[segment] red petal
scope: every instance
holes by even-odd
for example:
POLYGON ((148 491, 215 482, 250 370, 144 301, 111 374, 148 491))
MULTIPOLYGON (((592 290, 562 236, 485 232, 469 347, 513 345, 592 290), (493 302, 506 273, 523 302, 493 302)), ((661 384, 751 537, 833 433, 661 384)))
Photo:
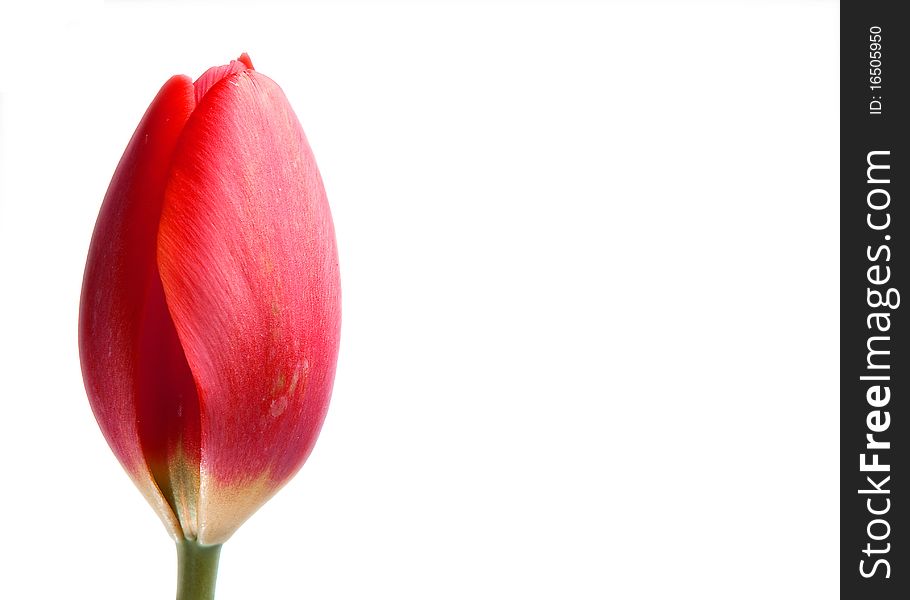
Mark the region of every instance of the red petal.
POLYGON ((237 60, 243 63, 249 69, 253 71, 254 67, 250 58, 248 54, 245 51, 237 60))
POLYGON ((245 70, 223 78, 209 90, 187 124, 175 155, 160 222, 158 260, 168 306, 200 394, 202 464, 199 538, 202 543, 219 543, 301 466, 313 447, 326 412, 336 365, 340 319, 340 288, 333 226, 322 182, 312 153, 298 121, 279 86, 255 71, 245 70))
POLYGON ((197 532, 196 509, 199 485, 200 446, 199 403, 194 381, 167 308, 156 264, 138 323, 138 331, 135 380, 136 384, 137 425, 144 455, 151 473, 165 498, 177 517, 185 537, 193 539, 197 532))
POLYGON ((180 532, 170 508, 163 501, 153 476, 166 457, 168 442, 173 436, 159 415, 176 408, 179 396, 192 397, 195 406, 195 390, 164 303, 155 257, 156 235, 168 170, 176 143, 194 106, 192 83, 184 76, 174 76, 162 87, 138 126, 114 174, 99 215, 87 259, 80 311, 79 344, 85 385, 94 414, 112 450, 175 535, 180 532), (179 365, 176 370, 163 370, 165 365, 179 365))
POLYGON ((245 52, 238 60, 233 60, 227 65, 218 66, 212 67, 205 71, 194 83, 196 104, 198 105, 211 87, 226 77, 238 72, 248 69, 252 69, 252 64, 248 56, 245 52))

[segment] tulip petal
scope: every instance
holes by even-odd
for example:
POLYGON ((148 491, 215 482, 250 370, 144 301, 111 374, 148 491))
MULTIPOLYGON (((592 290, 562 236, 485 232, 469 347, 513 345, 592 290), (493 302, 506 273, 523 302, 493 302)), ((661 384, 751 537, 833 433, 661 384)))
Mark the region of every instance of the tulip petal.
POLYGON ((315 160, 298 121, 279 86, 255 71, 243 70, 224 77, 209 89, 188 122, 174 155, 159 226, 158 261, 167 304, 200 396, 201 459, 198 540, 204 544, 222 543, 303 464, 312 449, 326 413, 335 371, 340 323, 340 287, 333 224, 315 160))
POLYGON ((174 76, 162 88, 147 111, 129 143, 112 180, 102 206, 91 242, 84 279, 80 310, 79 342, 84 381, 93 412, 112 450, 174 536, 179 539, 183 533, 172 506, 155 477, 160 468, 147 459, 148 449, 165 451, 168 432, 161 419, 154 416, 173 404, 172 392, 195 397, 194 384, 185 366, 171 378, 156 370, 162 366, 185 362, 164 303, 155 257, 157 227, 168 170, 179 136, 195 105, 191 81, 185 76, 174 76), (159 384, 154 377, 165 378, 159 384))
POLYGON ((194 83, 195 95, 195 99, 197 106, 204 96, 212 86, 228 76, 246 69, 252 69, 252 64, 248 56, 244 53, 238 60, 233 60, 227 65, 217 66, 207 69, 194 83))
POLYGON ((237 60, 243 63, 249 69, 253 71, 254 67, 248 53, 244 52, 237 60))
POLYGON ((195 384, 167 308, 156 265, 144 303, 138 329, 135 397, 138 429, 144 456, 154 479, 179 522, 185 539, 195 539, 197 527, 196 510, 199 486, 200 447, 199 404, 195 384))

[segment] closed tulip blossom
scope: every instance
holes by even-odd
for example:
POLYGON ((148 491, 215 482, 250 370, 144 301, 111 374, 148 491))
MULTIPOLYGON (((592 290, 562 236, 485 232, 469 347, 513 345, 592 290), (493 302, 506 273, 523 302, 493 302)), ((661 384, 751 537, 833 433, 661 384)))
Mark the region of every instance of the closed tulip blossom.
POLYGON ((246 54, 227 65, 211 68, 195 81, 180 74, 167 81, 146 111, 115 172, 100 211, 88 254, 80 306, 79 345, 85 386, 93 412, 110 447, 178 544, 178 599, 212 598, 220 546, 303 465, 313 447, 327 411, 335 371, 340 329, 340 286, 334 229, 320 174, 301 126, 282 90, 270 79, 256 72, 246 54))

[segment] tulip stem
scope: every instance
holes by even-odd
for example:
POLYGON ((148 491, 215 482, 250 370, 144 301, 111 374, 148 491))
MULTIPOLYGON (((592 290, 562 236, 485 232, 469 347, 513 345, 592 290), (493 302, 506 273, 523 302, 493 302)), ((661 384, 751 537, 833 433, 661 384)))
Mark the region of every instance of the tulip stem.
POLYGON ((178 571, 177 600, 214 600, 214 595, 218 564, 221 549, 221 545, 206 546, 199 544, 194 540, 184 540, 177 543, 178 563, 178 571))

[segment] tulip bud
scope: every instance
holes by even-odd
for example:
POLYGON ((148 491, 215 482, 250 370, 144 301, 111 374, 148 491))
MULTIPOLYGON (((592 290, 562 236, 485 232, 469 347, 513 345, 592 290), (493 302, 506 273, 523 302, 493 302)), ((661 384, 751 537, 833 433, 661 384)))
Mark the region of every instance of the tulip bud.
POLYGON ((320 174, 302 128, 280 87, 256 71, 245 54, 228 65, 209 69, 196 82, 179 75, 166 82, 139 124, 115 172, 98 217, 87 260, 80 309, 79 342, 85 387, 96 419, 114 453, 179 543, 187 540, 201 547, 220 545, 300 468, 312 449, 326 414, 335 372, 340 328, 340 289, 334 229, 320 174))

